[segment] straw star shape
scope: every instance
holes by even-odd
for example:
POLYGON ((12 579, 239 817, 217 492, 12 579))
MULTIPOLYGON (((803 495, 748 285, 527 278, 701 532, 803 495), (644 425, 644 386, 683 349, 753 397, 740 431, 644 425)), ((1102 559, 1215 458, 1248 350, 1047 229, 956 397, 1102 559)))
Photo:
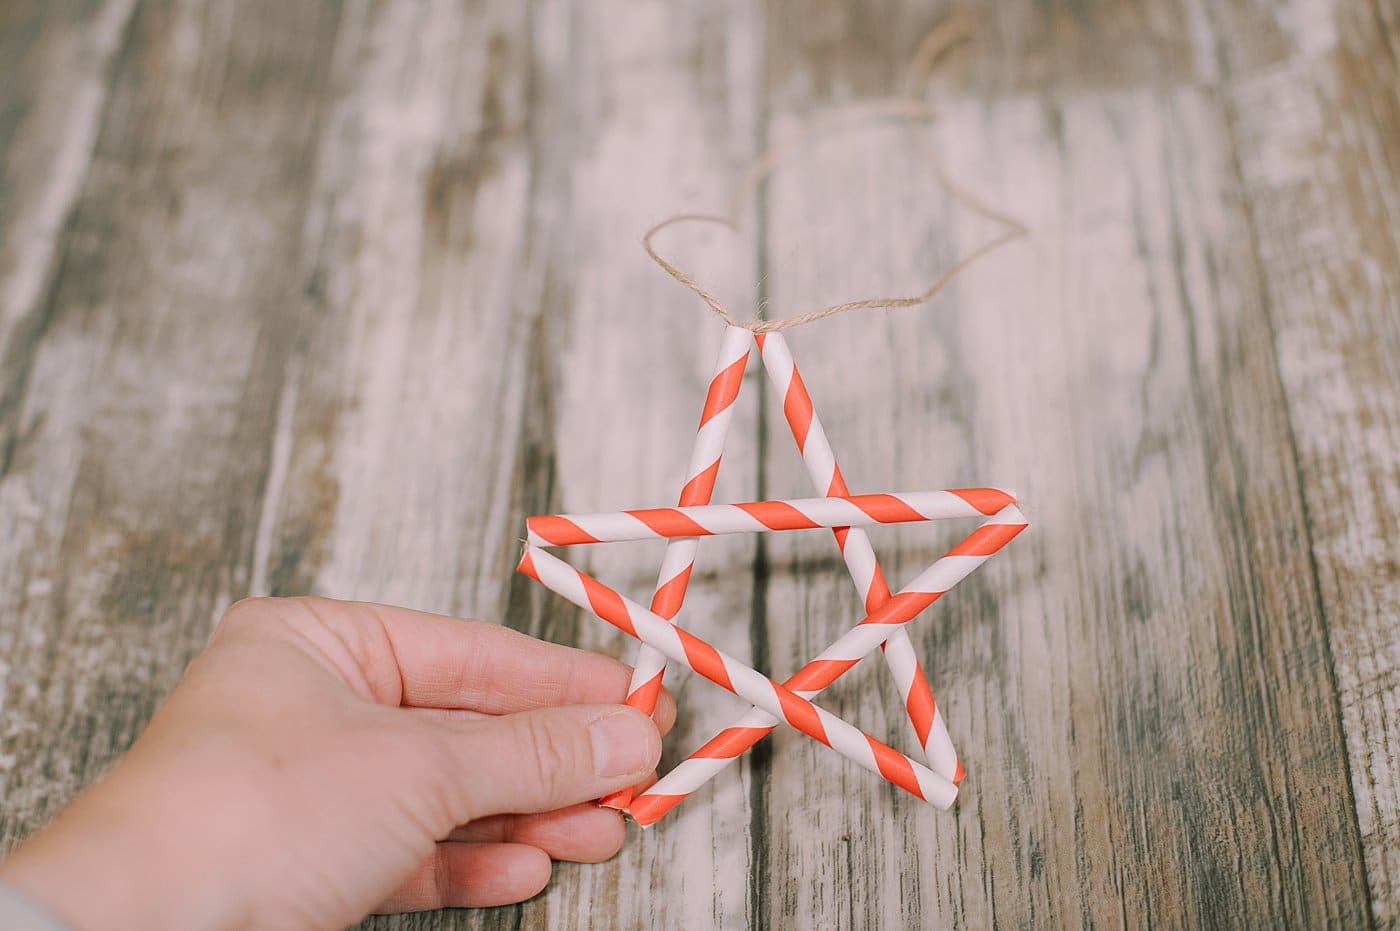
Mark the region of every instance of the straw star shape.
POLYGON ((540 516, 528 519, 528 541, 519 571, 641 641, 627 702, 652 714, 668 658, 752 702, 754 709, 719 733, 644 793, 628 790, 603 799, 603 804, 625 810, 643 825, 653 824, 779 724, 785 722, 920 798, 944 808, 951 806, 964 772, 904 626, 1023 530, 1027 524, 1012 494, 991 488, 851 496, 785 340, 779 333, 755 334, 742 327, 727 327, 707 394, 686 481, 676 508, 630 510, 609 514, 540 516), (780 685, 672 622, 682 606, 700 537, 721 533, 783 531, 829 527, 865 604, 866 616, 825 651, 780 685), (755 341, 770 379, 783 399, 784 415, 820 498, 710 505, 730 417, 755 341), (914 760, 809 701, 877 647, 896 683, 927 764, 914 760), (891 594, 863 526, 966 517, 983 518, 981 526, 897 593, 891 594), (649 610, 545 551, 543 547, 653 538, 669 540, 649 610))

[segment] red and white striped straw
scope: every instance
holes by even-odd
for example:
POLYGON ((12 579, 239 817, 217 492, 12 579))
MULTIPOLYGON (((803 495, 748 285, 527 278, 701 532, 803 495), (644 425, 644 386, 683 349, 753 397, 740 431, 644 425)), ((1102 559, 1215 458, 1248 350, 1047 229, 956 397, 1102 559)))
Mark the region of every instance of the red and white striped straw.
POLYGON ((664 538, 671 539, 722 534, 850 527, 989 516, 1015 501, 1012 493, 998 489, 976 488, 737 503, 691 507, 636 509, 610 513, 546 515, 527 518, 528 543, 538 546, 561 546, 664 538))
MULTIPOLYGON (((754 338, 749 330, 732 326, 726 328, 703 408, 685 483, 679 497, 679 507, 706 505, 711 499, 722 455, 723 446, 754 338)), ((668 620, 675 617, 682 606, 699 541, 692 537, 674 539, 667 545, 651 605, 652 611, 668 620)), ((654 713, 665 672, 666 657, 643 641, 638 651, 626 702, 650 715, 654 713)), ((600 804, 621 809, 626 807, 636 792, 625 788, 602 799, 600 804)))
MULTIPOLYGON (((757 336, 763 362, 775 389, 782 394, 785 416, 817 492, 828 495, 849 495, 849 491, 807 389, 791 355, 785 337, 778 333, 757 336)), ((902 631, 889 639, 884 648, 884 657, 924 753, 933 769, 958 784, 965 774, 915 650, 906 632, 902 631)), ((837 529, 833 532, 852 578, 863 597, 867 614, 878 610, 891 594, 866 533, 858 529, 837 529)), ((995 513, 998 507, 991 507, 986 513, 995 513)))
MULTIPOLYGON (((1025 518, 1015 505, 1009 504, 869 615, 786 681, 783 685, 805 699, 816 695, 904 626, 1003 547, 1027 526, 1025 518)), ((755 703, 756 709, 712 739, 645 792, 635 798, 627 811, 643 826, 653 824, 778 725, 782 717, 755 703)))
MULTIPOLYGON (((668 657, 762 709, 776 721, 785 722, 917 797, 945 809, 954 802, 958 791, 954 783, 758 672, 669 621, 633 602, 538 547, 527 546, 518 570, 668 657)), ((880 636, 868 649, 873 649, 897 628, 867 625, 865 629, 880 636)))

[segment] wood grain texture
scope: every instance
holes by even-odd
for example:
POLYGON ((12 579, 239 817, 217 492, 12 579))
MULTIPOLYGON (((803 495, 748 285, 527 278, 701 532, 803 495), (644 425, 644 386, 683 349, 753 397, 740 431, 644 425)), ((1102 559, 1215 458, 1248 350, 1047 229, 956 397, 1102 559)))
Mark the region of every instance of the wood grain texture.
MULTIPOLYGON (((370 919, 365 927, 1400 927, 1400 557, 1400 11, 1384 0, 1101 0, 1070 4, 1009 0, 974 7, 977 35, 920 88, 940 117, 927 127, 865 119, 818 138, 764 187, 736 236, 676 229, 662 243, 739 311, 787 315, 845 298, 915 290, 994 231, 952 200, 928 170, 935 155, 961 183, 1025 220, 1033 235, 981 262, 926 309, 843 317, 792 333, 791 344, 854 491, 999 483, 1019 490, 1033 528, 936 606, 913 633, 970 774, 953 813, 928 810, 800 737, 781 730, 607 865, 560 865, 547 892, 517 908, 370 919)), ((247 593, 317 592, 496 619, 538 635, 626 656, 631 644, 511 572, 525 514, 671 503, 677 492, 720 330, 698 301, 648 263, 636 238, 675 210, 719 210, 751 158, 831 106, 894 93, 918 40, 953 8, 903 2, 258 3, 0 3, 0 845, 38 826, 128 745, 228 602, 247 593)), ((705 540, 683 617, 723 648, 781 676, 818 651, 859 612, 829 536, 705 540)), ((751 369, 732 428, 716 500, 810 493, 775 398, 751 369)), ((886 674, 866 662, 830 691, 827 705, 876 734, 913 746, 886 674)), ((671 677, 684 713, 666 753, 674 761, 744 709, 737 700, 685 675, 671 677)), ((635 596, 653 584, 660 547, 621 543, 571 553, 576 563, 635 596)), ((950 545, 957 528, 904 527, 871 534, 892 582, 906 579, 950 545)))
MULTIPOLYGON (((1400 926, 1400 758, 1396 744, 1400 717, 1400 582, 1396 558, 1400 528, 1400 237, 1400 69, 1397 65, 1397 7, 1344 3, 1333 16, 1319 16, 1304 3, 1285 7, 1294 26, 1289 61, 1230 80, 1226 100, 1239 171, 1288 407, 1320 599, 1329 638, 1374 914, 1380 925, 1400 926)), ((1232 75, 1241 65, 1222 42, 1222 71, 1232 75)), ((1277 15, 1267 4, 1248 12, 1257 20, 1277 15)))
POLYGON ((302 163, 317 138, 329 71, 323 66, 335 25, 313 9, 283 10, 264 36, 239 30, 233 17, 191 5, 115 4, 83 10, 65 42, 38 40, 37 49, 73 47, 75 60, 36 58, 32 102, 14 138, 46 155, 15 185, 17 212, 5 212, 8 304, 0 446, 5 452, 0 483, 6 708, 5 836, 11 838, 42 820, 129 744, 229 600, 245 591, 252 525, 245 505, 262 487, 273 406, 267 392, 285 346, 279 328, 284 249, 294 242, 304 206, 302 163), (280 101, 273 113, 254 87, 280 101))

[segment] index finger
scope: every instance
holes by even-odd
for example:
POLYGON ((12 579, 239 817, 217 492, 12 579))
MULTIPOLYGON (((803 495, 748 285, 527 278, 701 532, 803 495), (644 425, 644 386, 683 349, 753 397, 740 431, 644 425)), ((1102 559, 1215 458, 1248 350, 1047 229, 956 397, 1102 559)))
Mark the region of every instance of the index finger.
MULTIPOLYGON (((317 611, 324 621, 328 614, 344 614, 358 631, 351 645, 369 674, 369 665, 393 664, 400 685, 399 705, 472 710, 489 714, 507 714, 561 704, 622 703, 632 673, 628 665, 601 654, 547 642, 504 627, 482 621, 458 619, 388 605, 331 602, 343 611, 317 611), (366 645, 356 650, 354 642, 366 645)), ((674 703, 665 693, 657 711, 658 719, 674 719, 674 703)))

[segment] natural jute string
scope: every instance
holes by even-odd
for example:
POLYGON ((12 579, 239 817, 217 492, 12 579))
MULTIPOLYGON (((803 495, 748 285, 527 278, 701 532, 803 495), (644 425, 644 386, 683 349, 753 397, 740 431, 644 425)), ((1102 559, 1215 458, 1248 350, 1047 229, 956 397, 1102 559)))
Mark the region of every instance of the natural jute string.
POLYGON ((782 331, 852 311, 914 307, 928 301, 972 263, 1008 243, 1030 233, 1021 221, 988 205, 950 178, 935 152, 926 153, 939 184, 963 207, 1004 227, 1002 232, 955 262, 924 290, 911 296, 866 298, 834 304, 803 314, 772 321, 761 317, 746 322, 736 318, 713 292, 655 250, 654 236, 671 226, 690 223, 716 224, 737 233, 741 229, 734 217, 751 200, 764 180, 789 158, 810 149, 812 140, 839 124, 873 118, 892 118, 908 122, 930 122, 937 117, 933 108, 915 96, 919 84, 926 83, 939 61, 953 48, 972 37, 973 23, 969 16, 953 16, 931 31, 921 42, 903 76, 901 96, 863 101, 826 112, 790 139, 774 144, 754 159, 733 192, 729 216, 694 213, 674 215, 649 228, 641 240, 648 255, 672 277, 700 297, 726 324, 765 334, 782 331))

